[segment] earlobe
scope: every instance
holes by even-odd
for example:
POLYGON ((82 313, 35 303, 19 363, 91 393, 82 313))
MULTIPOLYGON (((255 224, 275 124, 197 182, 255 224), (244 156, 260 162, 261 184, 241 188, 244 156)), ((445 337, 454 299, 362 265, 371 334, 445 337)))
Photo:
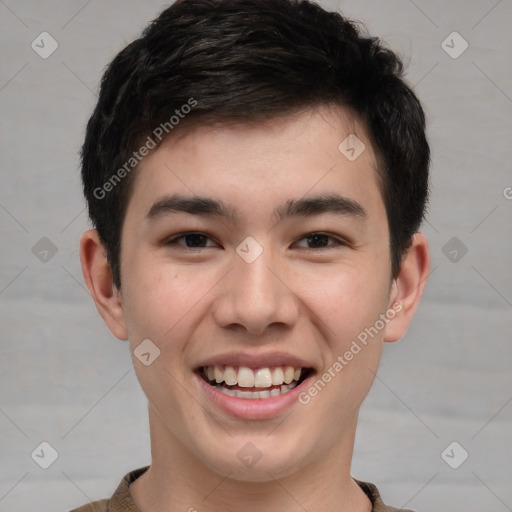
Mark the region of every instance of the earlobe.
POLYGON ((106 252, 102 243, 96 230, 89 230, 83 233, 80 242, 80 258, 83 277, 94 301, 97 309, 109 329, 115 337, 121 340, 126 340, 128 339, 120 293, 113 283, 111 268, 107 261, 106 252))
POLYGON ((422 233, 416 233, 413 237, 411 245, 407 252, 403 257, 400 271, 398 275, 391 286, 389 307, 394 309, 396 313, 393 319, 387 324, 384 335, 384 341, 391 342, 397 341, 406 333, 418 305, 424 289, 430 268, 430 258, 427 239, 422 233), (401 307, 397 307, 399 303, 401 307))

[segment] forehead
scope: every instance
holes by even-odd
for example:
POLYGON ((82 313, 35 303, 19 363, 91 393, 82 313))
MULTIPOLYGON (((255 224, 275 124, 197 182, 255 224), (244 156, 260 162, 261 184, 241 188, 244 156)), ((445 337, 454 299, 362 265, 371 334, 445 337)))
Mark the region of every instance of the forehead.
POLYGON ((355 196, 369 207, 375 202, 382 202, 376 166, 376 159, 363 123, 349 111, 336 107, 320 107, 258 123, 225 123, 213 125, 197 125, 170 137, 159 147, 141 161, 135 175, 128 210, 138 209, 138 216, 146 215, 155 203, 174 193, 190 196, 215 197, 229 205, 232 218, 242 219, 244 212, 249 214, 257 209, 263 214, 267 205, 269 214, 275 215, 286 200, 322 195, 335 192, 349 198, 355 196))

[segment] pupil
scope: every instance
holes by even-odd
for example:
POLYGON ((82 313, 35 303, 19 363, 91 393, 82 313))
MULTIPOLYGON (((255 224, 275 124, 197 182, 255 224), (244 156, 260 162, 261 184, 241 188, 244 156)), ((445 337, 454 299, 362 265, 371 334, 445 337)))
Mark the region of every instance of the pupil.
POLYGON ((204 236, 199 234, 188 234, 187 236, 186 234, 187 246, 191 247, 190 246, 191 244, 187 243, 192 239, 192 245, 200 244, 201 246, 201 240, 199 239, 204 239, 204 236))
POLYGON ((318 243, 320 240, 321 239, 324 243, 325 241, 326 235, 318 234, 316 234, 309 237, 310 242, 311 241, 314 240, 313 245, 316 246, 322 245, 322 242, 318 243))

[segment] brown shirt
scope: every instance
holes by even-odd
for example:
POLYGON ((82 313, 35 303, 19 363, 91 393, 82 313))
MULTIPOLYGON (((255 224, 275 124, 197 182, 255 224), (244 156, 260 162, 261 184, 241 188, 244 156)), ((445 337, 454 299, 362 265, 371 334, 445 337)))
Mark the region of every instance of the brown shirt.
MULTIPOLYGON (((69 512, 140 512, 132 498, 129 489, 130 484, 133 482, 147 470, 149 466, 134 470, 125 476, 110 499, 106 499, 87 504, 69 512)), ((387 506, 383 503, 379 493, 375 485, 355 480, 371 501, 373 505, 372 512, 414 512, 406 509, 398 509, 387 506)))

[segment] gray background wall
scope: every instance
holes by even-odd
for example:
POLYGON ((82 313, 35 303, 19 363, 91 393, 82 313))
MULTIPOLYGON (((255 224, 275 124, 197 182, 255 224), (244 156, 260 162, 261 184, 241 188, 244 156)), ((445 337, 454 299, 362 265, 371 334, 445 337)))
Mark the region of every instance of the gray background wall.
MULTIPOLYGON (((362 409, 353 466, 353 476, 377 483, 387 503, 423 511, 512 511, 512 346, 510 333, 512 328, 512 139, 511 0, 321 1, 323 5, 365 22, 370 32, 385 40, 408 61, 408 77, 426 106, 433 157, 431 208, 423 229, 431 245, 432 271, 422 303, 406 336, 396 344, 387 344, 378 377, 362 409), (470 46, 459 56, 465 42, 451 33, 458 32, 470 46), (470 457, 455 470, 463 458, 465 449, 470 457)), ((0 305, 0 512, 65 511, 91 500, 110 496, 124 473, 150 462, 146 403, 131 366, 127 344, 112 337, 98 315, 82 279, 78 253, 79 236, 89 227, 80 186, 77 155, 94 102, 100 77, 106 63, 165 7, 160 1, 82 0, 0 0, 1 69, 0 73, 1 147, 0 228, 1 232, 0 305), (38 35, 45 30, 58 42, 58 49, 44 60, 30 45, 35 39, 40 53, 52 50, 47 35, 43 49, 38 35), (44 448, 46 460, 35 457, 43 440, 51 444, 59 456, 47 470, 37 465, 50 462, 50 448, 44 448)))

